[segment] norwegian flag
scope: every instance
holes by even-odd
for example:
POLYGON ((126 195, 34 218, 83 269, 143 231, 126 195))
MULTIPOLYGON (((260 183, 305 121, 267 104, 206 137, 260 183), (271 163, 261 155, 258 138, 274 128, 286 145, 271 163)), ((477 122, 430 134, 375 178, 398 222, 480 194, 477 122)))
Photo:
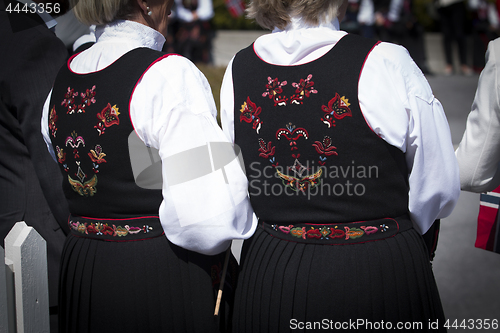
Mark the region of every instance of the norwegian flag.
POLYGON ((225 0, 225 3, 228 10, 233 17, 237 18, 244 14, 245 10, 245 4, 244 0, 225 0))
POLYGON ((480 194, 480 208, 478 216, 478 222, 477 235, 475 247, 495 252, 500 254, 500 222, 499 224, 500 215, 498 212, 500 201, 500 186, 498 188, 490 192, 480 194))

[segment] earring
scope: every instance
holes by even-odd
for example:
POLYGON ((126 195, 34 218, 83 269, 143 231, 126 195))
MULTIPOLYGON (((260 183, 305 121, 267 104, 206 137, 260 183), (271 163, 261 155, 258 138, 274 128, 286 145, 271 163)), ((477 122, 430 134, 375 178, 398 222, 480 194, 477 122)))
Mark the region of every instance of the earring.
POLYGON ((148 12, 147 11, 147 15, 151 16, 152 15, 152 11, 151 11, 149 6, 146 8, 148 12))

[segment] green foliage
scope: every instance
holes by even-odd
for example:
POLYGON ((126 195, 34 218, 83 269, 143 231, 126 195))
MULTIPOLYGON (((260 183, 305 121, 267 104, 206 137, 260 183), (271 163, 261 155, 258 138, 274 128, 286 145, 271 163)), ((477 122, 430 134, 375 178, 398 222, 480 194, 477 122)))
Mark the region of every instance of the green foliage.
POLYGON ((214 12, 214 16, 212 20, 212 25, 215 30, 260 30, 260 27, 253 21, 245 18, 244 14, 238 18, 234 18, 229 12, 226 7, 224 0, 213 0, 214 12))

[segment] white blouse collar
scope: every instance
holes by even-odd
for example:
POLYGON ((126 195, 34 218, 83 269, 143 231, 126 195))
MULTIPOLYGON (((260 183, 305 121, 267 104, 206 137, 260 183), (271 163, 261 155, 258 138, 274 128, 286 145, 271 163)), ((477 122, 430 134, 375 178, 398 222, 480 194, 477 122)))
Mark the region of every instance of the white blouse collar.
POLYGON ((98 26, 95 33, 97 42, 115 42, 117 39, 124 40, 128 43, 138 44, 137 46, 147 47, 159 51, 162 49, 165 42, 165 37, 157 31, 147 26, 137 22, 126 20, 118 20, 109 24, 98 26))
POLYGON ((273 33, 277 32, 281 32, 283 31, 288 32, 303 29, 325 28, 330 29, 337 31, 340 30, 340 25, 338 19, 336 18, 329 22, 321 22, 317 25, 311 25, 307 23, 306 23, 300 18, 296 17, 292 17, 291 19, 291 23, 287 25, 287 27, 283 30, 276 28, 273 31, 273 33))
POLYGON ((309 25, 296 18, 292 18, 291 22, 284 30, 274 29, 273 33, 264 35, 260 37, 255 41, 254 50, 261 59, 271 64, 288 66, 306 63, 318 58, 330 50, 336 42, 347 33, 340 30, 338 18, 336 18, 330 22, 322 23, 315 25, 309 25))

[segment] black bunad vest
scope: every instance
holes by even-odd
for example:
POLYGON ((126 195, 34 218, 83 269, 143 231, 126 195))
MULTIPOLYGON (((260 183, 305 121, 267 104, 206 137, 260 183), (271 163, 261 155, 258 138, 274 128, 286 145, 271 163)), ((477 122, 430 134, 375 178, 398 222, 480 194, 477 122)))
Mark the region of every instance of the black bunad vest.
MULTIPOLYGON (((316 223, 344 223, 398 217, 408 213, 408 175, 404 153, 377 136, 367 124, 359 107, 358 94, 358 81, 366 58, 377 42, 353 35, 345 35, 327 54, 312 62, 294 66, 279 66, 266 63, 255 54, 252 45, 237 54, 233 62, 235 143, 242 149, 252 205, 260 220, 281 225, 301 222, 316 223)), ((385 103, 382 99, 372 103, 385 103)))
POLYGON ((162 199, 161 190, 143 189, 136 185, 129 155, 128 138, 134 128, 131 122, 129 109, 132 93, 144 73, 153 63, 167 55, 144 47, 129 52, 102 70, 86 74, 76 74, 69 69, 69 63, 60 70, 55 82, 50 103, 49 120, 49 133, 63 177, 63 189, 69 205, 71 215, 69 223, 72 230, 79 234, 103 236, 103 231, 108 230, 108 238, 119 236, 130 236, 149 231, 137 229, 144 227, 144 220, 139 221, 135 228, 128 218, 139 219, 145 217, 153 217, 156 229, 161 228, 158 221, 158 212, 162 199), (118 223, 119 219, 124 219, 123 223, 118 223))

